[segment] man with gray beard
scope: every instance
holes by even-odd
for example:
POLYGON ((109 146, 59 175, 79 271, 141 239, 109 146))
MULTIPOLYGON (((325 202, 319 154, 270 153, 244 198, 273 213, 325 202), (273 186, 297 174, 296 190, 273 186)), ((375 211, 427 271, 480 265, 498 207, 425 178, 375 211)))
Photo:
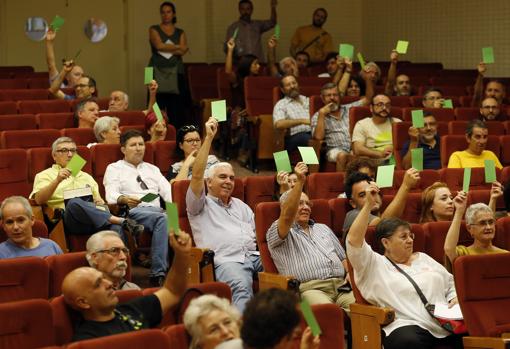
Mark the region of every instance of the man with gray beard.
POLYGON ((115 290, 141 289, 139 286, 124 279, 128 265, 127 260, 129 257, 129 251, 121 240, 116 232, 105 230, 92 235, 88 240, 86 244, 87 251, 86 256, 89 265, 94 268, 103 273, 104 277, 112 283, 115 290))

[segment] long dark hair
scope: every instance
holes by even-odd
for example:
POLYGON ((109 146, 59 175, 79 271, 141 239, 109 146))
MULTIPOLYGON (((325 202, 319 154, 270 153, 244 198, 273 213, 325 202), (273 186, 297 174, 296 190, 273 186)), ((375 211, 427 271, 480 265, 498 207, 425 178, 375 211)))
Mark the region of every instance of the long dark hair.
POLYGON ((254 61, 258 59, 258 57, 254 55, 250 54, 248 54, 241 56, 241 57, 238 64, 237 69, 238 76, 240 81, 244 80, 244 78, 251 75, 251 66, 254 61))

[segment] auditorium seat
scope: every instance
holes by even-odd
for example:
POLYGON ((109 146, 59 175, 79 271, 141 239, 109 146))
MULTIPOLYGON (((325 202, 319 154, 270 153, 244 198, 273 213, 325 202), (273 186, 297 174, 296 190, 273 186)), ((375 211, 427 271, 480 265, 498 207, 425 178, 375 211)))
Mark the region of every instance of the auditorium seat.
MULTIPOLYGON (((467 94, 466 84, 461 83, 459 84, 458 82, 454 84, 434 85, 434 88, 437 88, 443 92, 441 93, 447 96, 462 96, 467 94)), ((418 90, 418 94, 420 95, 424 95, 424 93, 432 86, 420 86, 418 90)))
POLYGON ((55 140, 60 137, 60 133, 58 130, 46 129, 41 130, 16 130, 4 131, 0 133, 1 144, 2 148, 7 149, 12 149, 16 148, 27 149, 39 147, 50 147, 55 140))
POLYGON ((118 112, 102 111, 99 113, 99 117, 106 116, 112 116, 116 117, 120 119, 120 126, 131 125, 141 125, 145 124, 145 114, 141 111, 128 111, 118 112))
POLYGON ((191 180, 182 180, 180 181, 176 181, 172 183, 172 198, 173 202, 177 205, 178 210, 179 224, 180 229, 192 234, 191 228, 188 219, 186 208, 186 202, 185 198, 191 180))
POLYGON ((71 112, 70 106, 67 100, 59 99, 55 100, 31 100, 19 101, 18 104, 19 113, 30 113, 34 114, 43 113, 67 113, 71 112))
MULTIPOLYGON (((467 126, 470 121, 460 120, 455 121, 451 121, 448 123, 449 135, 465 135, 467 126)), ((485 123, 488 129, 489 135, 499 136, 505 134, 505 130, 502 126, 500 121, 487 121, 485 123)))
POLYGON ((61 130, 62 136, 69 137, 74 140, 77 145, 81 145, 85 146, 91 143, 96 143, 97 141, 92 128, 65 128, 61 130))
POLYGON ((339 194, 344 193, 344 180, 345 172, 326 172, 324 173, 313 173, 308 176, 307 183, 307 192, 310 199, 330 199, 338 197, 339 194))
POLYGON ((243 178, 245 194, 244 202, 255 212, 255 209, 258 203, 263 202, 269 202, 275 200, 275 190, 280 187, 276 183, 275 176, 249 176, 244 178, 243 178))
MULTIPOLYGON (((371 117, 370 107, 366 106, 362 106, 358 107, 354 107, 350 109, 349 114, 349 131, 351 135, 355 126, 356 122, 367 117, 371 117)), ((390 113, 391 116, 397 118, 401 120, 403 119, 403 109, 398 107, 392 107, 390 113)))
POLYGON ((349 199, 345 198, 336 198, 328 200, 328 204, 330 209, 331 219, 331 226, 330 226, 333 231, 339 238, 342 237, 343 231, 343 226, 347 212, 353 209, 349 202, 349 199))
POLYGON ((403 117, 405 121, 412 122, 412 110, 422 109, 424 112, 428 112, 435 116, 437 122, 446 122, 455 120, 454 109, 442 108, 403 108, 403 117))
MULTIPOLYGON (((439 171, 441 183, 442 182, 446 183, 449 188, 452 192, 462 190, 463 186, 463 179, 464 169, 460 168, 444 168, 439 171)), ((488 183, 485 183, 485 173, 484 168, 472 168, 471 174, 470 185, 470 190, 490 190, 492 184, 488 183)), ((496 176, 499 181, 501 177, 501 171, 496 167, 496 176)))
POLYGON ((217 98, 226 100, 227 106, 232 106, 233 101, 232 98, 232 90, 230 81, 228 76, 225 72, 224 66, 216 69, 217 89, 217 98))
POLYGON ((410 96, 390 96, 389 99, 390 97, 392 107, 399 107, 404 108, 411 107, 411 103, 409 97, 410 96))
POLYGON ((31 89, 48 89, 50 86, 49 78, 47 77, 41 77, 33 76, 28 79, 28 88, 31 89))
POLYGON ((480 115, 480 109, 478 108, 464 107, 459 107, 454 109, 455 116, 456 120, 463 121, 470 121, 474 119, 479 119, 480 115))
POLYGON ((49 287, 49 270, 45 260, 39 257, 18 257, 20 258, 0 259, 0 275, 3 275, 0 279, 0 303, 36 298, 47 299, 49 287))
POLYGON ((0 115, 0 131, 13 130, 29 130, 37 128, 36 117, 32 114, 11 114, 7 115, 0 115))
POLYGON ((250 116, 257 116, 261 114, 272 114, 273 108, 273 104, 272 93, 273 87, 278 86, 279 83, 277 78, 271 77, 247 77, 244 81, 245 100, 247 112, 250 116))
POLYGON ((186 330, 184 324, 178 324, 176 325, 170 326, 164 329, 165 334, 168 336, 170 345, 169 344, 169 348, 176 349, 189 349, 190 345, 191 339, 186 330))
POLYGON ((176 153, 176 141, 159 141, 154 143, 153 142, 154 152, 154 165, 159 168, 163 175, 166 175, 171 165, 181 160, 176 153))
MULTIPOLYGON (((95 102, 98 104, 99 108, 100 111, 107 110, 108 110, 109 106, 109 98, 95 98, 95 102)), ((68 100, 71 107, 71 111, 75 112, 76 106, 81 101, 77 99, 68 100)), ((71 94, 74 95, 74 89, 71 89, 71 94)))
POLYGON ((169 348, 169 338, 163 331, 155 329, 145 329, 143 330, 135 331, 88 340, 76 342, 69 345, 66 349, 109 349, 113 348, 134 349, 145 347, 149 347, 152 349, 165 349, 169 348))
POLYGON ((75 126, 74 122, 73 113, 69 112, 65 112, 61 113, 40 113, 36 115, 36 119, 37 123, 39 129, 55 129, 60 130, 66 128, 74 128, 75 126))
POLYGON ((203 99, 212 99, 218 97, 217 86, 217 78, 216 73, 217 67, 213 65, 203 64, 198 64, 194 65, 187 66, 187 74, 191 97, 195 103, 199 103, 203 99))
MULTIPOLYGON (((444 265, 445 263, 444 242, 451 223, 450 221, 442 221, 438 222, 432 222, 424 223, 423 227, 426 237, 426 253, 440 264, 444 265)), ((458 243, 458 245, 463 245, 467 246, 472 244, 473 240, 467 230, 464 220, 461 225, 458 243)))
POLYGON ((9 90, 5 89, 6 90, 0 90, 0 100, 9 101, 37 100, 48 100, 49 96, 48 89, 18 89, 20 90, 13 89, 9 90))
POLYGON ((0 304, 0 348, 17 348, 21 349, 36 348, 51 346, 55 344, 55 338, 52 325, 53 321, 53 316, 51 306, 47 300, 35 299, 19 301, 0 304))
MULTIPOLYGON (((419 108, 423 108, 422 99, 423 101, 423 96, 412 96, 410 97, 411 105, 412 107, 419 108)), ((461 106, 460 103, 460 97, 458 96, 452 96, 444 95, 443 98, 446 99, 451 99, 454 108, 461 106)))
POLYGON ((0 101, 0 115, 9 114, 18 114, 17 103, 13 101, 0 101))
POLYGON ((27 79, 19 78, 14 78, 10 79, 0 79, 0 90, 7 89, 25 89, 29 88, 28 85, 28 81, 27 79))
MULTIPOLYGON (((467 149, 468 144, 464 135, 447 135, 441 137, 441 161, 442 167, 447 167, 450 156, 453 152, 458 151, 462 151, 467 149)), ((489 135, 486 150, 491 150, 499 159, 500 155, 500 144, 499 137, 495 135, 489 135)))
POLYGON ((510 166, 510 135, 504 135, 500 137, 501 151, 501 155, 499 159, 503 166, 510 166))
POLYGON ((12 76, 23 73, 31 73, 35 72, 33 66, 23 66, 19 65, 21 66, 0 66, 0 73, 8 73, 12 76))
POLYGON ((510 251, 510 217, 506 216, 505 217, 499 218, 496 222, 496 235, 494 239, 494 244, 499 247, 510 251))
POLYGON ((15 195, 19 195, 27 197, 30 193, 32 188, 28 181, 28 165, 26 151, 23 149, 0 149, 0 201, 9 196, 15 195))

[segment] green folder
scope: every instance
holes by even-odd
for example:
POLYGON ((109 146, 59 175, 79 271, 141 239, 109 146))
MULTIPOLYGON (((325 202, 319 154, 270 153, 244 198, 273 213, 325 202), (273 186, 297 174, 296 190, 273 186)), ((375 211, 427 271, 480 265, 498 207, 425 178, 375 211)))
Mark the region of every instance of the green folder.
POLYGON ((85 165, 87 161, 81 157, 78 153, 75 153, 71 159, 68 163, 66 167, 68 169, 71 171, 72 176, 76 176, 81 170, 85 165))
POLYGON ((376 185, 380 188, 392 187, 393 185, 393 181, 395 165, 384 165, 378 167, 377 172, 376 185))
POLYGON ((423 169, 423 148, 414 148, 416 149, 411 149, 412 167, 413 168, 419 171, 422 171, 423 169))
POLYGON ((57 32, 64 24, 65 20, 61 17, 57 15, 56 15, 52 21, 50 25, 50 26, 53 30, 53 31, 57 32))
POLYGON ((305 164, 314 165, 320 164, 318 159, 315 151, 313 147, 298 147, 298 149, 301 155, 302 159, 305 164))
POLYGON ((179 227, 178 211, 177 206, 175 203, 167 202, 165 204, 166 208, 167 218, 167 227, 168 231, 173 230, 175 235, 178 236, 180 228, 179 227))
POLYGON ((407 41, 399 40, 397 43, 396 51, 400 54, 406 54, 407 52, 409 42, 407 41))
POLYGON ((234 31, 232 36, 232 40, 233 39, 235 40, 238 34, 239 28, 237 27, 234 31))
POLYGON ((413 127, 417 128, 421 128, 424 127, 424 117, 423 110, 413 110, 411 111, 412 117, 412 123, 413 127))
POLYGON ((153 79, 153 67, 145 67, 144 76, 144 84, 150 84, 153 79))
POLYGON ((450 99, 445 99, 443 103, 443 108, 446 108, 453 109, 453 101, 450 99))
POLYGON ((155 200, 155 199, 159 197, 159 195, 157 194, 152 193, 148 193, 141 198, 139 199, 143 202, 151 202, 155 200))
POLYGON ((283 151, 273 153, 273 156, 275 161, 277 172, 284 171, 288 173, 292 173, 292 169, 289 156, 287 151, 285 150, 283 151))
POLYGON ((211 102, 211 111, 212 117, 213 117, 219 122, 227 121, 226 120, 226 101, 224 100, 218 100, 220 101, 215 101, 211 102))
POLYGON ((496 181, 496 171, 495 164, 494 160, 486 160, 484 161, 485 175, 485 182, 488 183, 492 183, 496 181))
POLYGON ((340 44, 339 47, 339 56, 342 57, 347 57, 351 59, 351 60, 353 59, 354 51, 354 46, 349 44, 340 44))
POLYGON ((310 305, 306 299, 303 299, 300 304, 300 307, 304 318, 307 324, 310 328, 312 332, 313 336, 317 336, 321 334, 322 332, 320 327, 312 310, 310 305))
POLYGON ((357 57, 361 67, 361 69, 364 69, 366 63, 365 62, 364 58, 360 52, 357 55, 357 57))
POLYGON ((471 168, 464 168, 463 185, 463 190, 466 194, 469 190, 471 177, 471 168))
POLYGON ((491 64, 495 62, 494 57, 494 52, 492 47, 483 47, 482 50, 483 62, 487 64, 491 64))
POLYGON ((163 121, 164 119, 161 111, 157 103, 157 102, 153 104, 153 110, 156 116, 158 121, 163 121))
POLYGON ((279 24, 276 24, 274 28, 274 34, 277 40, 281 39, 280 38, 281 29, 279 24))

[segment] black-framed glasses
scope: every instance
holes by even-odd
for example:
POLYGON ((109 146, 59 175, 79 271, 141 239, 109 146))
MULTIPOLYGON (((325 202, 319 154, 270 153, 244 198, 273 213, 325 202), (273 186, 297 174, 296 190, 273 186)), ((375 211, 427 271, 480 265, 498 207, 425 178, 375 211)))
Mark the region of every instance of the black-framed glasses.
POLYGON ((128 248, 124 247, 113 247, 109 249, 105 249, 96 251, 96 253, 106 253, 114 257, 115 257, 119 256, 120 252, 123 252, 126 256, 129 255, 130 252, 128 248))
POLYGON ((66 154, 70 152, 73 154, 74 154, 78 151, 77 150, 76 148, 69 148, 71 149, 65 148, 61 148, 63 149, 59 149, 55 151, 62 154, 66 154))
POLYGON ((140 175, 138 175, 136 179, 137 181, 140 185, 141 189, 146 190, 148 190, 149 189, 146 183, 141 179, 140 175))

